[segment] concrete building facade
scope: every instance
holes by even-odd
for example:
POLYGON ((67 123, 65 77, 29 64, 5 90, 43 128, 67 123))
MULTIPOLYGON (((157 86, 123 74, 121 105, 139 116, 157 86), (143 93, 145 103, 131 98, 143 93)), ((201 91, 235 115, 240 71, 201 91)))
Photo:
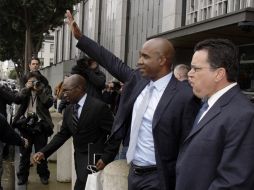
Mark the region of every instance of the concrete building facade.
MULTIPOLYGON (((227 15, 232 15, 231 19, 233 19, 235 13, 254 7, 254 0, 165 0, 109 0, 105 1, 101 0, 85 0, 74 7, 74 16, 78 23, 83 33, 95 40, 121 58, 134 69, 138 58, 138 52, 144 42, 150 37, 159 36, 167 37, 165 34, 175 33, 180 36, 182 35, 180 29, 197 24, 201 25, 204 21, 227 15)), ((66 61, 74 61, 79 57, 80 53, 75 46, 77 41, 73 38, 67 25, 65 24, 55 30, 55 57, 54 64, 63 63, 66 61)), ((217 27, 210 23, 210 28, 217 27)), ((191 43, 187 46, 193 47, 194 43, 191 43)), ((183 51, 187 47, 181 47, 183 51)), ((225 25, 228 23, 221 23, 225 25)))
MULTIPOLYGON (((106 0, 85 0, 73 7, 74 8, 73 14, 83 33, 95 40, 106 48, 125 61, 129 65, 134 68, 135 68, 137 62, 139 49, 149 36, 156 35, 174 28, 181 26, 182 5, 182 1, 172 0, 106 0)), ((52 71, 59 64, 65 64, 61 67, 64 70, 58 70, 59 74, 58 76, 52 74, 51 68, 46 68, 43 70, 50 80, 52 86, 55 86, 58 82, 62 80, 64 75, 69 72, 71 67, 73 65, 80 55, 80 51, 75 47, 77 42, 71 34, 66 23, 55 30, 55 41, 54 39, 55 48, 54 63, 52 67, 52 71), (72 65, 66 66, 67 62, 72 65)), ((113 78, 107 73, 107 79, 109 80, 113 78)))
POLYGON ((42 42, 42 46, 37 56, 40 60, 42 68, 43 67, 47 67, 53 65, 54 61, 54 34, 53 31, 50 35, 46 35, 44 38, 44 41, 42 42))

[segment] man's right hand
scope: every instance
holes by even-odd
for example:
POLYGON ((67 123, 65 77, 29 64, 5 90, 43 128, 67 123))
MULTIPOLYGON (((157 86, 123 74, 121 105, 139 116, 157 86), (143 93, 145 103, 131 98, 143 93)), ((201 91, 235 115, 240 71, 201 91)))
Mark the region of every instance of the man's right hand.
POLYGON ((66 14, 67 23, 71 29, 74 36, 78 41, 82 36, 82 34, 79 28, 72 15, 70 11, 68 10, 67 9, 66 14))
POLYGON ((33 88, 33 81, 32 80, 28 80, 26 84, 25 83, 26 88, 30 89, 33 88))
POLYGON ((40 152, 38 152, 34 154, 33 157, 33 162, 38 164, 42 163, 39 161, 44 160, 45 160, 45 158, 44 153, 40 152))

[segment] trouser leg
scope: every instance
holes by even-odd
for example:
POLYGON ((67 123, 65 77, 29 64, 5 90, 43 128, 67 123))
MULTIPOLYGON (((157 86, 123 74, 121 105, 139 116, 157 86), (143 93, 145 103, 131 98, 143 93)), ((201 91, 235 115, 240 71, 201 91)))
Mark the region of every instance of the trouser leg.
MULTIPOLYGON (((36 135, 34 139, 34 143, 35 151, 36 152, 40 151, 43 147, 47 145, 47 136, 43 133, 36 135)), ((39 176, 43 178, 48 179, 50 175, 50 173, 48 169, 47 160, 42 160, 40 164, 37 164, 37 172, 39 176)))
POLYGON ((30 163, 30 157, 32 149, 32 140, 30 139, 29 143, 29 147, 25 148, 24 147, 20 147, 20 155, 19 172, 17 173, 17 177, 20 179, 27 181, 29 175, 30 163))
POLYGON ((84 190, 85 188, 87 178, 89 171, 85 168, 87 168, 87 163, 88 161, 87 157, 87 153, 83 153, 75 152, 74 156, 75 162, 75 168, 77 176, 77 179, 75 183, 74 190, 84 190))
POLYGON ((4 143, 0 141, 0 189, 2 189, 1 182, 2 177, 3 173, 3 155, 4 143))

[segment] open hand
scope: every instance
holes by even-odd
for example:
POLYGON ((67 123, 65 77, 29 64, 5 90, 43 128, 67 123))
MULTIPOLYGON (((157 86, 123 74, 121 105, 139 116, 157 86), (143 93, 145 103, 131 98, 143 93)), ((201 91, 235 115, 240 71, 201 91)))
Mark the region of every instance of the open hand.
POLYGON ((72 15, 70 11, 68 10, 67 9, 65 16, 66 14, 66 21, 69 26, 70 27, 73 34, 76 39, 79 40, 82 36, 82 34, 79 28, 72 15))

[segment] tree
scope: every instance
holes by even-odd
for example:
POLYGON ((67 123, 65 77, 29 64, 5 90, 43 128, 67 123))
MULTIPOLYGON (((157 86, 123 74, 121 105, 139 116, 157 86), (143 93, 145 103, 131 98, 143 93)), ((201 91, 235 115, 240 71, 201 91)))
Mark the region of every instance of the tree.
POLYGON ((63 20, 66 9, 72 10, 73 5, 81 1, 78 0, 14 0, 0 0, 0 60, 7 60, 12 59, 16 63, 15 66, 16 71, 19 78, 27 71, 28 59, 32 57, 32 54, 37 54, 41 46, 43 39, 44 35, 49 33, 49 30, 54 30, 54 28, 58 26, 63 24, 63 20))
POLYGON ((11 79, 16 80, 17 78, 17 73, 15 69, 11 70, 8 77, 11 79))

